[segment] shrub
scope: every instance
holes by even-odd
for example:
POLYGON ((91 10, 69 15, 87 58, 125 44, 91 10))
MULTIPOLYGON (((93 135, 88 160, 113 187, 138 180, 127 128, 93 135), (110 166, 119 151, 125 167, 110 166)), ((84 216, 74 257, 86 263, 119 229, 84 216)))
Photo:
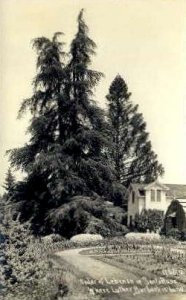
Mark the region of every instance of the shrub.
POLYGON ((51 261, 48 256, 48 247, 40 240, 30 234, 30 224, 28 223, 21 224, 18 219, 12 220, 10 211, 5 211, 5 217, 0 227, 1 232, 7 235, 8 238, 4 245, 0 245, 2 250, 0 255, 1 261, 0 269, 1 277, 0 275, 1 282, 4 287, 3 294, 3 299, 8 300, 49 300, 68 291, 67 287, 63 279, 63 272, 61 268, 57 273, 51 266, 51 261))
POLYGON ((72 198, 69 202, 56 209, 51 210, 48 215, 47 220, 49 228, 55 228, 55 232, 60 234, 68 238, 81 233, 85 232, 91 218, 94 217, 101 220, 104 214, 103 202, 100 198, 94 199, 89 197, 81 196, 77 196, 72 198))
POLYGON ((102 220, 92 217, 90 218, 89 223, 85 231, 87 233, 95 234, 99 234, 103 236, 103 237, 122 236, 124 236, 129 231, 126 226, 121 224, 114 219, 108 216, 104 216, 102 220))
POLYGON ((180 240, 182 235, 181 231, 176 228, 173 228, 169 230, 166 235, 169 237, 171 237, 177 240, 180 240))
POLYGON ((176 228, 180 231, 182 231, 186 230, 186 218, 185 213, 183 207, 178 200, 173 200, 169 206, 165 215, 164 221, 163 232, 166 234, 168 234, 170 230, 176 228), (175 214, 174 219, 172 218, 171 214, 175 214))
POLYGON ((127 236, 125 236, 127 240, 141 240, 145 241, 145 240, 149 241, 147 240, 152 241, 150 240, 156 241, 154 240, 159 241, 161 239, 160 235, 156 233, 136 233, 132 232, 127 234, 125 235, 127 236))
POLYGON ((127 227, 126 226, 121 224, 116 221, 118 220, 114 220, 108 217, 104 218, 104 223, 107 230, 108 228, 109 232, 108 237, 111 236, 109 237, 116 236, 122 236, 126 235, 129 231, 127 227))
POLYGON ((51 234, 46 236, 45 236, 41 238, 43 242, 48 243, 52 243, 59 242, 63 240, 64 240, 64 238, 58 234, 51 234))
POLYGON ((90 242, 93 241, 99 241, 103 240, 103 237, 101 235, 97 234, 79 234, 74 236, 69 240, 76 243, 90 242))
POLYGON ((75 235, 83 233, 100 234, 105 237, 117 235, 123 235, 128 232, 127 228, 119 222, 121 220, 122 222, 123 210, 115 207, 108 208, 105 201, 103 199, 99 198, 94 199, 94 198, 82 196, 73 197, 73 201, 69 201, 69 203, 63 205, 57 209, 51 210, 47 218, 48 224, 50 228, 55 228, 55 232, 59 233, 68 238, 70 238, 75 235), (114 220, 110 215, 111 211, 116 217, 114 220), (118 222, 118 218, 120 219, 118 222))
POLYGON ((148 230, 151 232, 155 232, 161 228, 163 224, 163 212, 159 210, 152 209, 146 210, 144 208, 140 214, 136 214, 134 222, 135 222, 135 227, 138 231, 142 232, 146 232, 148 230))
POLYGON ((186 230, 183 230, 181 233, 181 239, 182 241, 186 241, 186 230))

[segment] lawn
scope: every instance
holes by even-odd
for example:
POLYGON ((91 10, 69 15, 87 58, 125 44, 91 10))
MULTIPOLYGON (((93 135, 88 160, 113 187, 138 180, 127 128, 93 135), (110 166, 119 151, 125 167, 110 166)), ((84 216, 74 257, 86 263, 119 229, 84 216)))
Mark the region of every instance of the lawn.
MULTIPOLYGON (((98 260, 117 267, 124 270, 134 274, 143 279, 142 286, 145 287, 145 280, 147 281, 158 278, 165 280, 165 287, 169 281, 171 282, 170 287, 178 288, 183 287, 185 292, 186 284, 186 245, 177 242, 172 240, 154 241, 149 242, 139 241, 128 241, 123 238, 120 239, 115 239, 108 244, 103 247, 90 249, 91 250, 84 250, 82 254, 91 256, 98 260)), ((163 285, 158 282, 153 282, 158 287, 163 285)))

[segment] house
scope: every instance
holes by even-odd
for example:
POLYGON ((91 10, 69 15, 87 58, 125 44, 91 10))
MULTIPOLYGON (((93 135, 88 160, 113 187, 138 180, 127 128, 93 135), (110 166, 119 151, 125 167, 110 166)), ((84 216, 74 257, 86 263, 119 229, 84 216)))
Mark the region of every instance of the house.
POLYGON ((163 184, 157 181, 151 183, 147 184, 137 184, 135 183, 130 185, 128 192, 128 209, 127 224, 128 226, 133 223, 136 214, 140 214, 143 209, 156 209, 161 211, 165 214, 169 205, 171 204, 172 200, 177 200, 182 203, 186 212, 186 185, 172 184, 163 184))

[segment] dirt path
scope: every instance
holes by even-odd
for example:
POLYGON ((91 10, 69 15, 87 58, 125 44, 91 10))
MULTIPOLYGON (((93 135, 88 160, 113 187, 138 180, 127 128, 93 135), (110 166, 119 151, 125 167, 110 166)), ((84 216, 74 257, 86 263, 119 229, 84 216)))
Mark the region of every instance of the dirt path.
MULTIPOLYGON (((87 248, 82 248, 78 249, 73 249, 67 250, 57 253, 57 255, 61 256, 66 261, 81 271, 87 274, 92 278, 96 280, 100 280, 104 278, 111 279, 115 278, 116 279, 127 279, 129 278, 129 274, 122 270, 114 266, 112 266, 108 264, 101 261, 96 260, 93 258, 86 255, 82 255, 79 253, 83 250, 87 250, 87 248)), ((134 274, 130 274, 131 279, 135 280, 139 279, 134 274)))
MULTIPOLYGON (((59 256, 69 264, 77 269, 81 273, 87 274, 92 280, 92 282, 84 283, 88 288, 90 293, 93 291, 92 287, 100 289, 100 299, 106 299, 113 300, 115 299, 132 300, 186 300, 186 294, 178 294, 156 295, 148 294, 146 295, 142 294, 134 295, 130 293, 121 291, 118 292, 116 286, 110 285, 110 283, 113 279, 117 281, 121 280, 123 281, 128 280, 132 280, 135 282, 140 279, 139 274, 135 274, 134 272, 130 272, 130 270, 117 267, 109 264, 100 260, 97 260, 90 256, 81 254, 82 250, 88 250, 88 248, 80 248, 76 249, 71 249, 55 253, 59 256), (109 286, 109 290, 108 294, 106 290, 109 286), (101 290, 99 284, 101 282, 101 290), (103 293, 101 292, 103 288, 103 293), (109 293, 111 290, 111 294, 109 293)), ((79 277, 78 280, 82 280, 79 277)))

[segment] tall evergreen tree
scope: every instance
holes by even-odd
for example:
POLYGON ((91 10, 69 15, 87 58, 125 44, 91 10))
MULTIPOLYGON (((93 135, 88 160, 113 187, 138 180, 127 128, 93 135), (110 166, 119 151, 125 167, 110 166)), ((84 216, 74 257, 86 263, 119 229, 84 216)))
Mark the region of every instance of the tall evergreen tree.
POLYGON ((46 218, 50 211, 57 208, 63 209, 63 205, 71 200, 76 195, 95 195, 106 196, 111 186, 113 174, 105 155, 105 149, 107 141, 105 117, 103 111, 99 109, 91 98, 93 94, 92 90, 97 85, 102 74, 89 68, 91 61, 91 56, 94 52, 95 44, 88 36, 88 29, 83 19, 83 11, 81 11, 78 18, 78 31, 71 45, 69 62, 65 64, 66 55, 63 51, 63 45, 58 40, 59 33, 55 34, 52 40, 43 37, 35 39, 33 45, 37 52, 37 74, 34 80, 34 92, 32 97, 23 101, 19 114, 22 115, 26 110, 30 111, 32 116, 29 128, 30 138, 29 142, 23 147, 9 151, 12 166, 23 170, 27 175, 23 181, 17 183, 15 198, 23 220, 31 219, 36 232, 43 225, 43 232, 51 229, 47 229, 46 218))
POLYGON ((71 150, 71 155, 73 158, 74 169, 84 186, 83 192, 89 194, 90 190, 102 195, 108 190, 112 180, 112 173, 105 156, 104 150, 107 143, 106 129, 106 125, 104 113, 101 109, 97 107, 95 103, 92 99, 93 95, 93 89, 98 83, 103 74, 89 68, 91 61, 91 57, 95 52, 96 44, 88 37, 88 28, 83 19, 83 9, 78 16, 78 30, 76 35, 71 44, 70 53, 71 58, 68 67, 69 77, 71 86, 70 89, 71 100, 70 115, 71 124, 70 137, 67 141, 67 151, 71 150))
POLYGON ((157 161, 157 156, 152 149, 151 143, 148 138, 148 134, 146 131, 146 124, 141 113, 138 112, 138 105, 133 104, 130 99, 131 94, 128 92, 128 88, 122 77, 118 75, 113 81, 109 89, 109 93, 106 97, 108 101, 108 120, 110 128, 110 134, 112 143, 112 147, 110 149, 110 154, 111 160, 116 172, 117 180, 127 187, 132 182, 150 182, 156 179, 160 175, 162 175, 164 171, 162 165, 157 161))
POLYGON ((52 40, 50 40, 44 37, 38 38, 33 41, 33 46, 37 53, 37 73, 33 83, 33 88, 34 92, 32 97, 23 101, 19 113, 19 118, 28 109, 32 115, 28 129, 30 136, 29 142, 22 147, 9 151, 11 164, 12 166, 22 170, 27 174, 25 179, 16 184, 15 199, 18 209, 21 213, 21 217, 25 220, 32 218, 33 224, 38 226, 42 223, 49 208, 53 207, 56 203, 58 199, 57 191, 53 185, 53 177, 57 177, 56 173, 59 168, 58 159, 63 121, 61 118, 61 107, 66 105, 66 101, 62 97, 60 92, 63 87, 65 80, 64 54, 63 49, 63 45, 58 40, 59 33, 55 33, 52 40))

